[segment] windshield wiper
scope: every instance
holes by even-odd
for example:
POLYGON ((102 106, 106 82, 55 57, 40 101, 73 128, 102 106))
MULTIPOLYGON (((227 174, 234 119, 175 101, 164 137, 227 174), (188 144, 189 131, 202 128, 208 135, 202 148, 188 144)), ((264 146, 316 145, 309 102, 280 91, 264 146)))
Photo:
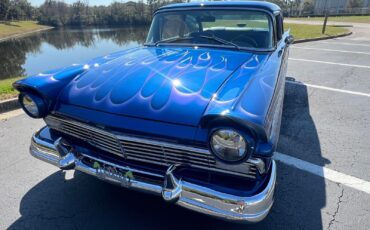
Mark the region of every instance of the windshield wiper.
POLYGON ((179 41, 184 40, 194 39, 192 38, 194 37, 179 37, 175 38, 163 40, 158 41, 154 43, 154 46, 156 46, 161 43, 170 43, 179 41))
POLYGON ((240 50, 240 47, 236 44, 230 41, 228 41, 213 35, 213 36, 200 35, 199 37, 204 38, 211 40, 216 41, 220 43, 225 45, 229 45, 233 46, 237 49, 240 50))

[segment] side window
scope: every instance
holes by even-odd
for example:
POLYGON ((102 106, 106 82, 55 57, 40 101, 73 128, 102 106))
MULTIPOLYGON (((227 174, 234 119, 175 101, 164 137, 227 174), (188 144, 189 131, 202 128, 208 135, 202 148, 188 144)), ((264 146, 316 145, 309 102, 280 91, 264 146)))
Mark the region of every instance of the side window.
POLYGON ((276 35, 277 41, 278 43, 281 39, 283 34, 283 22, 282 17, 279 13, 279 15, 277 15, 275 19, 276 25, 276 35))

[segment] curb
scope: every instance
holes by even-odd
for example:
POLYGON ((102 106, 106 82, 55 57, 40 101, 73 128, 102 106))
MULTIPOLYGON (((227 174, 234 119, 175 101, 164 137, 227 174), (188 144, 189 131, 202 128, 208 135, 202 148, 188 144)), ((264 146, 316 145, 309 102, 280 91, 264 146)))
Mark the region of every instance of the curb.
POLYGON ((352 35, 352 32, 347 32, 349 33, 345 33, 333 36, 323 37, 314 38, 306 39, 302 39, 294 41, 293 44, 300 43, 315 41, 324 40, 336 38, 343 37, 347 36, 352 35))
POLYGON ((18 98, 11 98, 13 99, 3 100, 5 101, 0 101, 0 113, 3 113, 20 108, 20 105, 18 101, 18 98))

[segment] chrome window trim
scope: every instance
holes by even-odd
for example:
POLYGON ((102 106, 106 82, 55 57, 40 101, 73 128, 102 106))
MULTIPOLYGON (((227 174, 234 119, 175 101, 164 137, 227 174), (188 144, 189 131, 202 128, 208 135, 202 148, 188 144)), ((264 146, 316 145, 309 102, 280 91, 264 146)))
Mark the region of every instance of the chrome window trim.
MULTIPOLYGON (((264 50, 253 50, 253 51, 258 52, 271 52, 276 50, 278 46, 277 44, 276 37, 275 32, 276 34, 275 21, 275 16, 276 12, 272 12, 268 10, 263 9, 254 7, 246 6, 242 7, 228 6, 204 6, 198 5, 200 6, 185 7, 165 8, 162 9, 160 8, 154 12, 153 17, 153 19, 156 14, 167 12, 179 11, 196 10, 226 10, 237 10, 241 11, 243 10, 258 11, 266 13, 270 18, 272 26, 272 32, 271 30, 272 38, 272 44, 271 48, 268 48, 264 50)), ((248 49, 248 51, 251 51, 251 50, 248 49)))

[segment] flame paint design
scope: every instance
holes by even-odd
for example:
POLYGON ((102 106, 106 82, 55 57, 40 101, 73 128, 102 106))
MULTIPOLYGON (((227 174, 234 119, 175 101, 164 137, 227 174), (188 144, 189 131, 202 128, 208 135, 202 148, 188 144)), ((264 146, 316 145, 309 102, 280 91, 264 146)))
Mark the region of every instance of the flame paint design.
POLYGON ((216 117, 225 116, 230 120, 237 121, 240 127, 251 127, 264 138, 264 129, 269 126, 267 115, 276 86, 282 59, 278 52, 259 54, 218 49, 166 48, 158 48, 138 47, 91 60, 87 63, 54 70, 20 80, 13 85, 20 91, 35 90, 49 102, 53 111, 69 116, 134 132, 149 133, 173 138, 188 139, 193 137, 200 142, 206 141, 208 133, 207 123, 216 117))
POLYGON ((67 85, 60 95, 59 100, 62 103, 76 105, 106 112, 136 117, 190 125, 197 125, 211 99, 223 83, 242 65, 240 77, 233 77, 232 89, 222 91, 220 98, 224 100, 235 97, 241 90, 248 78, 244 76, 245 71, 250 71, 258 65, 257 56, 244 52, 237 52, 224 50, 164 48, 138 48, 113 58, 108 56, 104 59, 111 59, 101 64, 99 59, 94 61, 100 64, 95 66, 91 61, 89 70, 77 77, 67 85))

